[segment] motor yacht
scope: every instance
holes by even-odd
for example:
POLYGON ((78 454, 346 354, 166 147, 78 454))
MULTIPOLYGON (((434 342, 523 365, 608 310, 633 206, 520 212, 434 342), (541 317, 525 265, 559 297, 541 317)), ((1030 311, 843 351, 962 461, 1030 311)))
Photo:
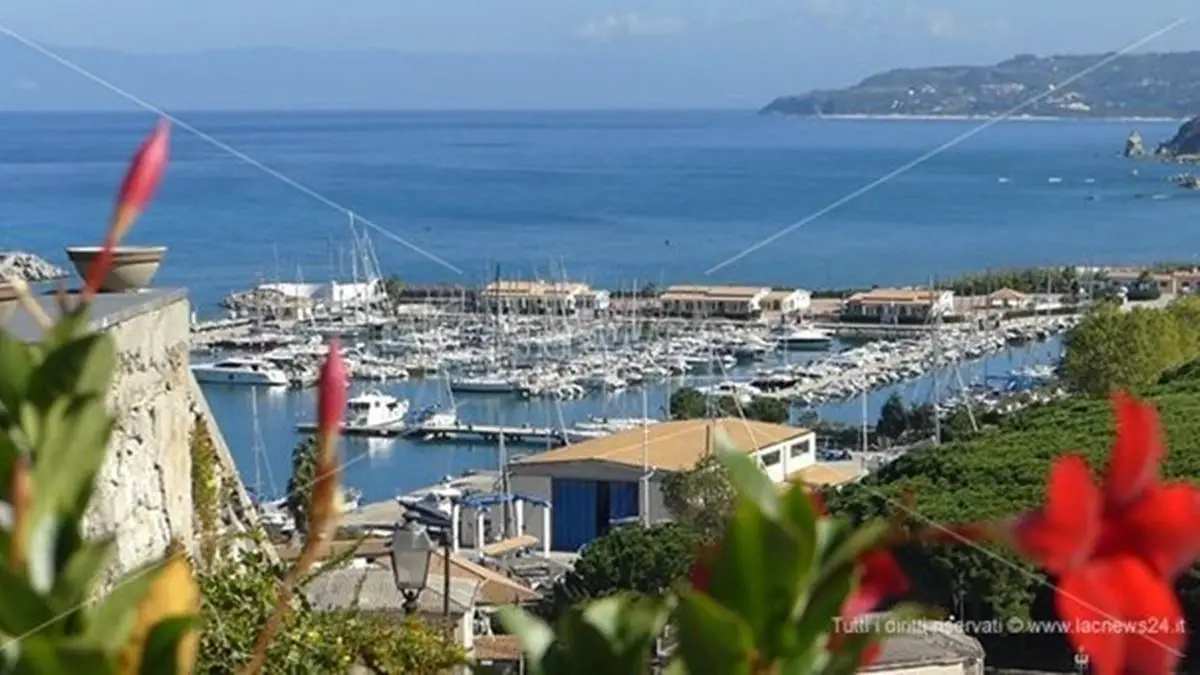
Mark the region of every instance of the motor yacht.
POLYGON ((792 351, 825 351, 831 346, 834 339, 832 332, 812 327, 802 326, 779 335, 777 343, 781 349, 792 351))
POLYGON ((403 421, 409 410, 409 403, 405 400, 374 391, 370 391, 351 398, 347 402, 346 409, 347 413, 345 425, 349 427, 370 428, 389 426, 403 421))
POLYGON ((191 370, 197 381, 201 383, 258 386, 287 386, 290 378, 283 370, 262 359, 232 357, 212 363, 192 365, 191 370))

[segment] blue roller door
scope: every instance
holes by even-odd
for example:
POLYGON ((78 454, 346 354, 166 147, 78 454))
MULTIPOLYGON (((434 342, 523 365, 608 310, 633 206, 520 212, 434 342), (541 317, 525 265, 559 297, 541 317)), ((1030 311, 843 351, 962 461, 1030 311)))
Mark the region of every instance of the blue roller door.
POLYGON ((575 551, 585 544, 596 538, 599 534, 596 521, 598 486, 596 481, 565 479, 552 479, 551 548, 556 551, 575 551))
POLYGON ((610 482, 608 487, 610 492, 609 513, 611 521, 639 516, 639 484, 635 482, 610 482))

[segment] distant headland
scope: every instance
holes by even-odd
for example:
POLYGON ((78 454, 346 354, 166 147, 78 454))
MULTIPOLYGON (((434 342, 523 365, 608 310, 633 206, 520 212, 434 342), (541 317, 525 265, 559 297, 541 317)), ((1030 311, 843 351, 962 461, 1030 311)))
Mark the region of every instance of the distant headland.
POLYGON ((762 109, 760 113, 802 116, 863 117, 921 117, 954 118, 989 117, 1002 114, 1041 94, 1052 92, 1021 110, 1021 116, 1053 118, 1185 119, 1200 112, 1200 83, 1193 74, 1200 69, 1200 51, 1120 55, 1110 63, 1062 88, 1057 84, 1112 54, 1046 56, 1020 55, 991 66, 946 66, 896 69, 871 76, 851 87, 778 97, 762 109))

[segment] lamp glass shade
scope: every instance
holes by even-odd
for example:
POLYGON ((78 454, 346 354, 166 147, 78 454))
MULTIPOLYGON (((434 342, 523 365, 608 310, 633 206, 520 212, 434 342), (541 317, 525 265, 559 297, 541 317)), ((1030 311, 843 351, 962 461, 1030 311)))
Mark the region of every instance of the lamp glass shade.
POLYGON ((403 526, 397 529, 393 535, 391 546, 391 558, 396 587, 403 591, 419 591, 425 588, 427 583, 430 561, 435 546, 425 527, 411 519, 403 526))

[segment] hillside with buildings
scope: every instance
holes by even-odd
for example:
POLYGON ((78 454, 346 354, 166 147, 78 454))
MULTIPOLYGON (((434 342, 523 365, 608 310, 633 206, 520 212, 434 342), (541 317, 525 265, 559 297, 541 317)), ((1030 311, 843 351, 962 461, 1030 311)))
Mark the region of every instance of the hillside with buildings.
POLYGON ((854 85, 842 89, 818 90, 776 98, 762 109, 762 113, 804 116, 841 115, 899 116, 992 116, 1006 113, 1021 105, 1021 115, 1053 117, 1125 117, 1188 118, 1200 111, 1200 83, 1192 76, 1200 64, 1200 51, 1189 52, 1124 55, 1063 87, 1060 83, 1112 56, 1108 54, 1039 56, 1020 55, 993 65, 962 65, 896 69, 871 76, 854 85))

